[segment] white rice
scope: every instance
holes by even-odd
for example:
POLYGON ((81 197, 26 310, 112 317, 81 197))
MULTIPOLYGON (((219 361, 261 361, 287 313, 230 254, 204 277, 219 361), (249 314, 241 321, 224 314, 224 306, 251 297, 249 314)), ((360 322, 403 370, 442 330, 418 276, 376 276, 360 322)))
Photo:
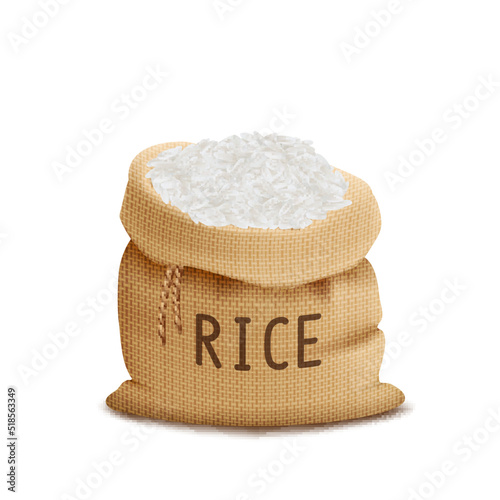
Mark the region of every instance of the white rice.
POLYGON ((343 208, 352 202, 343 198, 348 188, 348 184, 340 173, 332 168, 322 156, 316 154, 311 142, 275 134, 264 136, 256 133, 250 134, 233 135, 219 142, 205 139, 182 150, 181 146, 164 151, 147 164, 153 169, 146 174, 165 203, 170 203, 189 215, 194 222, 212 226, 234 225, 240 228, 289 229, 303 229, 316 220, 325 219, 329 211, 343 208))

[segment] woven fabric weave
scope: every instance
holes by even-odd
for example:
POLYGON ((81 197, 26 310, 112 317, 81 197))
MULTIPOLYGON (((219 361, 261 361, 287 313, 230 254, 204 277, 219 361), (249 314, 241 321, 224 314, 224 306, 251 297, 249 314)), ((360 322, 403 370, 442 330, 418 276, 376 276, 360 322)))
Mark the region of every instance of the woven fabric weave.
POLYGON ((146 150, 133 161, 122 213, 122 220, 132 239, 124 254, 120 268, 118 300, 123 359, 132 378, 107 398, 107 404, 116 410, 166 420, 205 424, 245 426, 279 426, 317 423, 351 419, 384 412, 403 403, 405 395, 394 386, 380 383, 378 375, 384 348, 384 334, 378 329, 381 313, 376 277, 370 264, 364 257, 379 232, 380 218, 376 202, 367 185, 355 177, 344 174, 351 184, 346 197, 354 203, 301 230, 244 230, 231 227, 213 228, 194 224, 187 215, 162 202, 145 177, 147 161, 162 150, 187 143, 169 143, 146 150), (181 266, 180 295, 181 331, 175 320, 179 310, 165 305, 165 275, 172 266, 181 266), (314 247, 314 257, 323 248, 328 255, 312 264, 310 253, 314 247))
POLYGON ((350 206, 330 212, 325 220, 315 221, 309 226, 300 230, 241 229, 233 226, 211 227, 194 223, 189 216, 170 204, 165 204, 146 175, 149 170, 148 161, 155 158, 161 151, 178 146, 186 147, 190 143, 172 142, 151 147, 139 154, 132 163, 129 174, 129 180, 121 212, 121 219, 130 237, 143 253, 152 260, 163 265, 175 264, 181 266, 188 266, 266 287, 295 286, 328 277, 353 267, 366 255, 380 231, 380 214, 377 203, 368 185, 360 179, 350 174, 341 172, 350 184, 346 197, 353 202, 350 206))

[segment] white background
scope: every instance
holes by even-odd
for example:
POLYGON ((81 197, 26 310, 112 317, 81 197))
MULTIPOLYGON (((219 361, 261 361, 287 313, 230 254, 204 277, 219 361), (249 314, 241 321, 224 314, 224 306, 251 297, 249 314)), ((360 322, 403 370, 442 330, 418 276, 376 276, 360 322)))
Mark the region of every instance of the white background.
MULTIPOLYGON (((31 20, 44 24, 38 1, 3 2, 1 17, 1 127, 2 146, 0 231, 2 387, 18 386, 19 461, 18 499, 55 499, 84 498, 80 481, 92 483, 88 498, 164 498, 187 499, 286 498, 377 499, 438 498, 442 499, 499 498, 500 432, 488 415, 500 411, 498 218, 499 180, 500 87, 479 91, 483 101, 473 98, 481 78, 500 83, 500 6, 497 0, 401 0, 399 7, 387 1, 222 0, 218 12, 211 1, 68 1, 42 27, 28 28, 31 20), (401 388, 408 399, 402 408, 386 415, 349 423, 287 429, 233 429, 162 423, 114 414, 103 400, 128 377, 120 347, 114 280, 128 238, 120 222, 119 213, 131 159, 144 148, 166 141, 195 141, 268 128, 314 141, 316 149, 334 165, 365 179, 373 189, 382 211, 383 229, 368 257, 377 272, 384 315, 382 325, 390 351, 380 378, 401 388), (417 140, 428 140, 439 127, 445 139, 391 190, 386 173, 398 173, 399 156, 410 157, 417 140), (67 147, 75 148, 105 118, 112 128, 80 163, 58 177, 53 165, 66 162, 67 147), (52 337, 70 324, 77 324, 79 333, 54 355, 52 337), (150 67, 169 73, 155 89, 137 90, 150 67), (120 457, 108 477, 96 476, 95 465, 111 457, 120 457), (374 14, 390 7, 397 10, 383 28, 373 22, 374 14), (291 463, 279 464, 286 443, 301 449, 291 463), (87 301, 93 297, 107 303, 91 318, 87 301), (142 100, 125 107, 119 100, 132 92, 142 100), (422 320, 420 306, 435 311, 430 320, 422 320), (447 461, 453 475, 435 474, 447 461), (465 99, 468 117, 456 117, 465 99), (28 377, 20 372, 34 363, 36 368, 28 377), (445 291, 451 281, 459 284, 459 291, 445 291), (356 48, 349 58, 344 54, 348 43, 356 48), (271 481, 254 479, 264 470, 271 481), (44 351, 54 359, 39 361, 44 351), (368 40, 359 32, 369 30, 368 40)), ((2 471, 6 471, 6 448, 2 446, 2 471)))

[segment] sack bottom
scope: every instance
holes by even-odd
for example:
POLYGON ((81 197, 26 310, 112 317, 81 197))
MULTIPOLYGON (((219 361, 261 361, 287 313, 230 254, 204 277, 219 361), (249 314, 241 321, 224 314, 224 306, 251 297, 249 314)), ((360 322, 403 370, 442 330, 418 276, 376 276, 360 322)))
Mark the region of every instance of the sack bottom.
POLYGON ((403 404, 405 397, 401 391, 391 384, 377 383, 353 395, 347 400, 343 397, 343 404, 339 407, 333 400, 323 406, 308 406, 302 411, 278 408, 270 415, 265 415, 257 408, 250 412, 246 411, 244 417, 238 407, 233 408, 226 404, 220 412, 207 414, 189 412, 184 409, 175 408, 166 402, 155 399, 153 393, 150 389, 130 380, 124 382, 118 389, 107 398, 106 403, 109 407, 117 411, 169 421, 206 425, 235 426, 284 426, 316 424, 361 418, 386 412, 403 404))

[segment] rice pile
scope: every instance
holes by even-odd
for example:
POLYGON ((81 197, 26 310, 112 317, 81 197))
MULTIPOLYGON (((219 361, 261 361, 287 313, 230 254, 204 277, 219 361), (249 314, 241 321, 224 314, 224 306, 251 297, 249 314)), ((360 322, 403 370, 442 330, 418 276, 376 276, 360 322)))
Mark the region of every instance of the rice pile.
POLYGON ((203 140, 199 143, 190 145, 183 150, 180 146, 163 152, 147 164, 153 168, 146 174, 165 203, 170 203, 189 215, 194 222, 212 226, 233 225, 240 228, 289 229, 303 229, 316 220, 325 219, 328 211, 340 209, 352 203, 343 199, 349 185, 341 174, 333 169, 323 157, 317 154, 309 141, 274 134, 266 136, 254 133, 231 136, 221 141, 203 140))

